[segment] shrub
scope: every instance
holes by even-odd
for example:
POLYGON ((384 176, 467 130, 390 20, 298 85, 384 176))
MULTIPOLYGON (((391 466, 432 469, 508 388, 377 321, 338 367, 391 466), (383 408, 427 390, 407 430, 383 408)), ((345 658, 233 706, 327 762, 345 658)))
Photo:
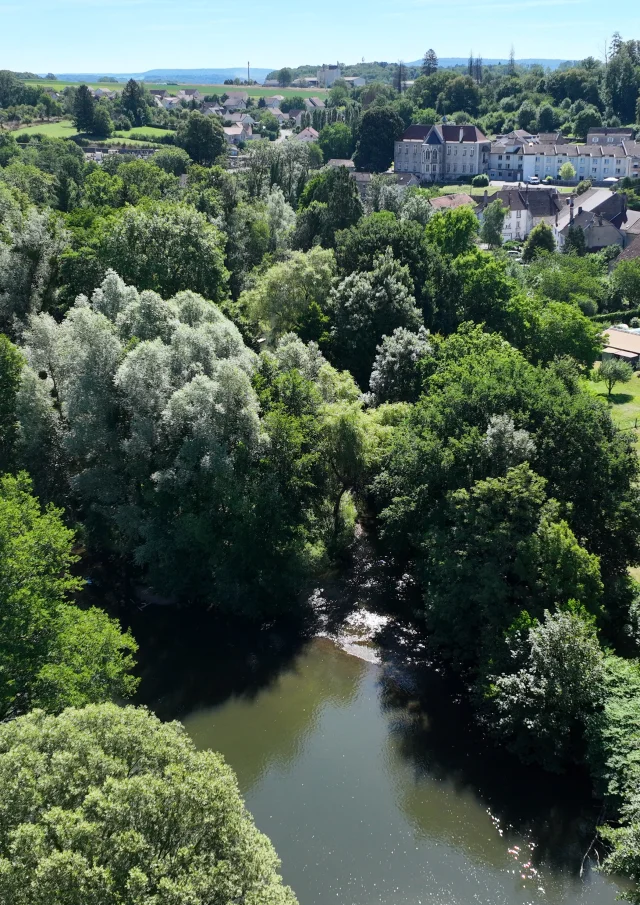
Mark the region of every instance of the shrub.
POLYGON ((484 174, 477 174, 472 180, 472 186, 478 188, 486 187, 489 186, 489 178, 484 174))
POLYGON ((576 191, 578 195, 581 195, 588 191, 592 187, 592 183, 590 179, 586 179, 580 181, 577 187, 576 191))

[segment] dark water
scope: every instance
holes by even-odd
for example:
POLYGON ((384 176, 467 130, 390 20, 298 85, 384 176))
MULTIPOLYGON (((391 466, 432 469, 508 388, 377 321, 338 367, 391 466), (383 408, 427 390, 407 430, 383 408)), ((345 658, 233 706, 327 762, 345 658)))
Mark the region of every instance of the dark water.
POLYGON ((164 718, 181 718, 198 746, 219 749, 236 771, 242 791, 260 829, 270 836, 281 858, 284 878, 294 889, 302 905, 529 905, 613 905, 621 888, 586 865, 583 879, 578 875, 600 814, 584 776, 553 776, 527 768, 482 740, 463 701, 435 671, 401 664, 394 657, 378 665, 347 654, 328 639, 319 638, 303 644, 269 631, 235 640, 181 616, 179 624, 134 629, 143 643, 144 678, 141 697, 164 718))

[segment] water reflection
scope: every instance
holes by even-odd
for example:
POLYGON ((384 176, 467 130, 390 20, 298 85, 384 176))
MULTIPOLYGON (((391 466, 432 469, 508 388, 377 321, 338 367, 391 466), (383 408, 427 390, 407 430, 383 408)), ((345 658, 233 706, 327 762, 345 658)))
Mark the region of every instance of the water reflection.
POLYGON ((487 746, 474 730, 464 703, 453 698, 443 678, 415 667, 402 667, 391 657, 380 667, 350 657, 325 638, 299 645, 274 632, 251 640, 246 653, 238 641, 213 644, 203 638, 179 658, 156 643, 153 657, 145 651, 146 673, 142 691, 164 717, 180 715, 198 746, 219 749, 238 773, 240 785, 259 827, 270 835, 283 861, 283 874, 303 905, 519 905, 546 903, 557 905, 614 905, 617 889, 611 881, 593 873, 581 884, 578 874, 586 838, 595 818, 581 777, 552 778, 519 766, 514 760, 487 746))

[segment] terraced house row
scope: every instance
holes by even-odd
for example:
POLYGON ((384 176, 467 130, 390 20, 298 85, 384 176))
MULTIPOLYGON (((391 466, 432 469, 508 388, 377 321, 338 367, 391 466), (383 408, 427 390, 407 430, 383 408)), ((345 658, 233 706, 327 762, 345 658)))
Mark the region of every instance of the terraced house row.
POLYGON ((602 129, 590 131, 584 144, 570 143, 559 133, 532 135, 523 130, 515 131, 490 142, 477 126, 467 125, 438 124, 430 126, 415 125, 408 128, 395 146, 395 172, 400 173, 413 173, 423 182, 445 182, 485 173, 492 179, 519 182, 550 177, 557 179, 564 163, 570 161, 576 171, 575 182, 585 179, 600 182, 640 175, 640 143, 635 140, 634 129, 602 129))

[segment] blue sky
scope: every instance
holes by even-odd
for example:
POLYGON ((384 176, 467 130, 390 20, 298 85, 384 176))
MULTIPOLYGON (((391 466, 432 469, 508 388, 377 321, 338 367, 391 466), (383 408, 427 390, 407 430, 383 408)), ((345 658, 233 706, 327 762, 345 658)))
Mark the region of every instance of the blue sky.
POLYGON ((487 57, 506 57, 513 43, 517 57, 580 58, 588 55, 601 56, 605 41, 616 29, 626 38, 640 38, 640 4, 635 0, 497 0, 327 0, 314 4, 300 0, 125 0, 0 0, 1 67, 42 72, 144 71, 153 68, 204 68, 241 66, 250 58, 252 65, 264 67, 340 61, 418 59, 429 46, 442 57, 467 55, 470 50, 487 57))

